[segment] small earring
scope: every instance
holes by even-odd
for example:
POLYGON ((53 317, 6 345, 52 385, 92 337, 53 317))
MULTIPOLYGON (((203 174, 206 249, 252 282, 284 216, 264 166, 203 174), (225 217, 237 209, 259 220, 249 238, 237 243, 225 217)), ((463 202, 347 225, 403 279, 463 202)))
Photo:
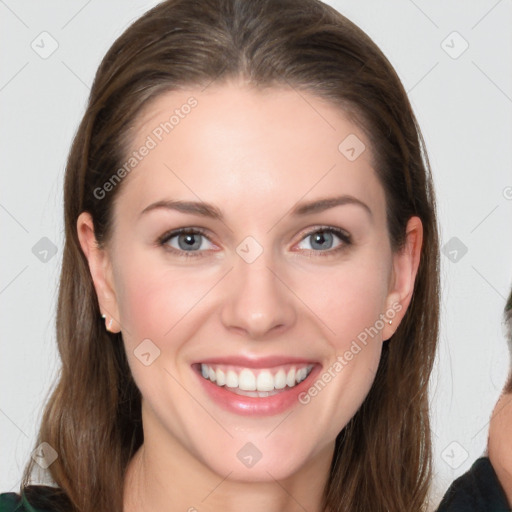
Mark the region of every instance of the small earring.
POLYGON ((390 320, 388 321, 389 325, 392 325, 392 320, 390 320))
MULTIPOLYGON (((108 323, 107 325, 106 323, 106 330, 109 331, 110 331, 111 327, 112 327, 113 317, 111 317, 108 323)), ((106 319, 106 315, 104 314, 102 314, 101 317, 102 319, 106 319)))

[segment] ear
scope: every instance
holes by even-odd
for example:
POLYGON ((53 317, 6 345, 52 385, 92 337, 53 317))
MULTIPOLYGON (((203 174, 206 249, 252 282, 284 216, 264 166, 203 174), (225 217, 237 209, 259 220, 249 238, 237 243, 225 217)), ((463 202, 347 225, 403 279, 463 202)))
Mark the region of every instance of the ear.
POLYGON ((417 216, 409 218, 406 228, 406 237, 404 245, 399 251, 393 254, 393 266, 389 291, 386 301, 386 319, 393 320, 391 325, 387 320, 383 331, 383 340, 387 340, 393 335, 404 316, 411 301, 416 277, 419 266, 423 237, 423 228, 421 220, 417 216))
POLYGON ((106 327, 109 332, 119 332, 121 329, 119 319, 118 305, 113 284, 112 268, 109 254, 107 250, 99 247, 95 236, 93 220, 89 212, 82 212, 77 219, 77 231, 78 237, 82 250, 88 261, 90 271, 98 299, 101 313, 106 316, 106 327))

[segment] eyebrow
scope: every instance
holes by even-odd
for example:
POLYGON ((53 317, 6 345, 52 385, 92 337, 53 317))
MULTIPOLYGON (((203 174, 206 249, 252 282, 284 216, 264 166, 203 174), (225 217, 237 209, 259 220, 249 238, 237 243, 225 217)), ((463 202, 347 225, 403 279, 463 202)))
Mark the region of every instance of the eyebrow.
POLYGON ((350 195, 345 195, 329 198, 325 198, 309 202, 296 205, 291 212, 292 215, 306 215, 321 212, 337 206, 348 205, 357 205, 363 208, 368 213, 370 217, 373 217, 373 213, 367 204, 360 200, 350 195))
POLYGON ((192 201, 168 200, 161 200, 149 205, 141 211, 140 216, 156 209, 164 209, 175 210, 184 213, 192 214, 200 216, 207 217, 219 220, 223 220, 223 215, 218 208, 208 203, 192 201))
MULTIPOLYGON (((158 209, 167 209, 214 219, 222 221, 224 218, 222 212, 214 205, 204 202, 173 200, 170 199, 158 201, 149 205, 142 210, 139 217, 151 211, 158 209)), ((290 212, 292 216, 303 216, 321 212, 338 206, 347 205, 357 205, 361 207, 373 218, 373 213, 367 204, 360 200, 350 195, 340 196, 320 199, 309 202, 300 203, 293 207, 290 212)))

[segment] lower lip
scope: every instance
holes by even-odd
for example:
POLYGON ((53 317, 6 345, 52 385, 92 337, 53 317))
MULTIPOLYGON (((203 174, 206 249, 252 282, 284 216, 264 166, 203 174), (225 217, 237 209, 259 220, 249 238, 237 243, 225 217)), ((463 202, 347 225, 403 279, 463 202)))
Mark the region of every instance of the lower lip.
POLYGON ((197 370, 194 370, 206 392, 215 403, 229 411, 241 415, 249 415, 267 416, 279 414, 287 410, 300 403, 298 397, 309 388, 321 369, 321 365, 316 364, 313 368, 306 379, 294 387, 272 396, 264 397, 251 397, 239 395, 228 390, 225 386, 221 387, 204 378, 197 370))

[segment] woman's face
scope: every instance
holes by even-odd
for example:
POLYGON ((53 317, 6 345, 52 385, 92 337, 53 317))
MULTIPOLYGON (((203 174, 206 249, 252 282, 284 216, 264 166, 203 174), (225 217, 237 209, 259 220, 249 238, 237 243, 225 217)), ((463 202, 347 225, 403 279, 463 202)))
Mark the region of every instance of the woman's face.
MULTIPOLYGON (((160 95, 143 113, 136 124, 122 184, 102 187, 105 195, 121 185, 115 204, 113 234, 106 251, 89 252, 89 261, 103 262, 91 267, 102 311, 115 318, 111 329, 121 330, 131 370, 143 397, 143 419, 146 453, 192 460, 223 476, 242 481, 283 479, 316 460, 330 460, 336 436, 360 407, 372 384, 380 359, 382 342, 393 334, 408 305, 416 268, 422 227, 410 222, 413 249, 393 254, 387 234, 385 194, 371 165, 370 145, 362 131, 334 106, 307 93, 283 88, 263 91, 233 83, 160 95)), ((85 232, 85 220, 80 219, 79 232, 85 232)))

